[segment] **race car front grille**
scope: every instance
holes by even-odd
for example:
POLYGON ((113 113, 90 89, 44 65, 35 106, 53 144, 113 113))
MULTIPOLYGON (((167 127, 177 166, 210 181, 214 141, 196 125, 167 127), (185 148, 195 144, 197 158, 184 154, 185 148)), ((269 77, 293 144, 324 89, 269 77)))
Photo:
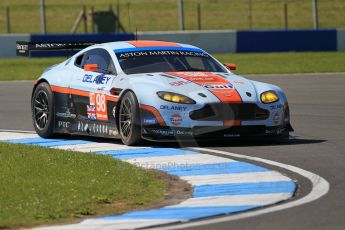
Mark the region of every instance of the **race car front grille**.
POLYGON ((226 104, 214 103, 216 104, 206 104, 202 109, 192 111, 189 115, 192 120, 205 121, 214 121, 235 120, 266 120, 269 116, 269 110, 262 109, 253 103, 226 104))

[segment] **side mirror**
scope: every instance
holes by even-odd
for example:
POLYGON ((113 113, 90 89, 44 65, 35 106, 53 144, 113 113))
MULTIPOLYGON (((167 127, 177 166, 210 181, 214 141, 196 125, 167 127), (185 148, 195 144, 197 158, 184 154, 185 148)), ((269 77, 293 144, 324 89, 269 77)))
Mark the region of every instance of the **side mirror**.
POLYGON ((99 68, 98 64, 85 64, 83 67, 83 68, 85 71, 98 72, 99 68))
POLYGON ((227 63, 223 65, 225 66, 225 67, 230 70, 236 70, 236 64, 231 63, 227 63))

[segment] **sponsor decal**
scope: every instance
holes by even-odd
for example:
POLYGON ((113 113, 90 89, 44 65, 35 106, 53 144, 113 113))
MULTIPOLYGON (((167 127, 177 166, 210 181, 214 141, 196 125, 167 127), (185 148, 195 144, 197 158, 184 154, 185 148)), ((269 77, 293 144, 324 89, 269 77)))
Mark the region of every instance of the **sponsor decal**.
POLYGON ((110 136, 117 136, 118 134, 117 130, 115 129, 109 129, 108 134, 110 136))
POLYGON ((157 56, 183 56, 202 57, 209 57, 209 55, 205 53, 201 52, 188 51, 178 50, 155 50, 151 51, 143 51, 125 52, 117 53, 118 58, 123 58, 121 59, 127 58, 138 57, 157 56))
POLYGON ((161 104, 160 109, 165 110, 171 110, 178 111, 182 111, 182 112, 187 110, 187 107, 183 106, 171 105, 172 106, 166 105, 162 105, 161 104))
POLYGON ((103 74, 99 75, 85 74, 82 79, 82 82, 95 84, 99 84, 106 85, 109 81, 111 78, 110 76, 106 76, 103 74))
POLYGON ((224 134, 224 137, 227 138, 236 137, 240 137, 240 134, 224 134))
POLYGON ((177 114, 173 114, 170 119, 172 125, 177 126, 181 124, 183 120, 182 119, 181 115, 177 114))
POLYGON ((90 101, 90 105, 94 105, 96 109, 96 116, 97 120, 108 120, 108 115, 107 104, 105 94, 99 93, 90 93, 90 97, 89 95, 90 101))
POLYGON ((210 89, 233 89, 233 87, 230 83, 225 85, 219 84, 207 84, 203 85, 205 88, 210 89))
POLYGON ((191 78, 192 80, 192 81, 200 79, 205 80, 212 80, 216 79, 214 77, 210 77, 204 72, 179 72, 180 74, 191 77, 207 77, 209 78, 204 79, 206 78, 191 78))
POLYGON ((278 113, 275 113, 273 119, 275 125, 277 125, 279 123, 280 117, 278 113))
POLYGON ((28 45, 26 45, 16 44, 16 47, 19 53, 25 53, 26 50, 28 50, 28 45))
POLYGON ((281 104, 277 104, 279 105, 271 105, 270 108, 272 110, 282 109, 284 106, 281 104))
POLYGON ((243 84, 241 85, 245 84, 245 82, 239 81, 234 81, 235 84, 243 84))
POLYGON ((96 114, 96 109, 95 105, 87 105, 87 112, 88 118, 92 120, 96 120, 97 119, 96 114))
POLYGON ((61 128, 69 128, 70 126, 70 122, 62 121, 58 121, 58 127, 61 128))
POLYGON ((64 112, 58 112, 57 111, 56 116, 64 118, 70 118, 74 119, 76 118, 76 114, 69 113, 71 112, 68 110, 67 111, 63 113, 64 112))
POLYGON ((265 134, 273 134, 278 135, 284 132, 285 130, 285 128, 280 128, 278 129, 269 129, 265 130, 265 134))
POLYGON ((169 84, 174 87, 175 86, 179 86, 183 85, 190 84, 190 81, 177 81, 175 82, 170 82, 169 84))
POLYGON ((149 129, 148 131, 151 133, 158 135, 165 136, 192 136, 193 134, 191 130, 173 129, 149 129))
POLYGON ((78 132, 85 132, 93 134, 97 134, 113 136, 119 135, 116 129, 107 124, 105 124, 93 122, 79 121, 78 124, 77 128, 78 132))
POLYGON ((144 118, 143 123, 146 124, 150 124, 148 125, 155 124, 157 123, 157 119, 155 118, 144 118))
POLYGON ((113 119, 114 118, 116 118, 116 106, 114 106, 112 110, 113 119))

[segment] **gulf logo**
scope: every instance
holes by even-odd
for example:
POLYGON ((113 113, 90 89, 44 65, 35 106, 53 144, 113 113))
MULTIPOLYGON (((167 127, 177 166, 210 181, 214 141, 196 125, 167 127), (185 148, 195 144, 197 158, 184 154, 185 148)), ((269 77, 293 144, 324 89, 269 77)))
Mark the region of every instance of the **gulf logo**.
POLYGON ((182 123, 182 119, 181 115, 177 114, 173 114, 170 119, 172 125, 177 126, 181 124, 182 123))

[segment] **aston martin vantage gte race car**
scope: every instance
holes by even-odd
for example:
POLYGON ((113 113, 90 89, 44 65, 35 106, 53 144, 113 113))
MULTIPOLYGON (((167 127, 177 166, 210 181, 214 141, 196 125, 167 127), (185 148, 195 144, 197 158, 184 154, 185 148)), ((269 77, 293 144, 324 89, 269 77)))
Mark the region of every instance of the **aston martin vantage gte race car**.
MULTIPOLYGON (((244 137, 272 137, 286 140, 291 130, 288 102, 284 93, 278 86, 249 80, 230 72, 236 67, 230 64, 224 65, 203 50, 191 45, 160 41, 126 41, 89 45, 62 63, 47 68, 34 85, 31 103, 33 123, 36 131, 41 137, 48 138, 56 134, 70 134, 112 138, 119 138, 127 145, 134 145, 142 139, 162 141, 197 139, 222 139, 244 137)), ((17 54, 25 54, 31 50, 41 50, 54 48, 78 48, 78 44, 57 44, 50 43, 34 44, 17 42, 17 54)))

